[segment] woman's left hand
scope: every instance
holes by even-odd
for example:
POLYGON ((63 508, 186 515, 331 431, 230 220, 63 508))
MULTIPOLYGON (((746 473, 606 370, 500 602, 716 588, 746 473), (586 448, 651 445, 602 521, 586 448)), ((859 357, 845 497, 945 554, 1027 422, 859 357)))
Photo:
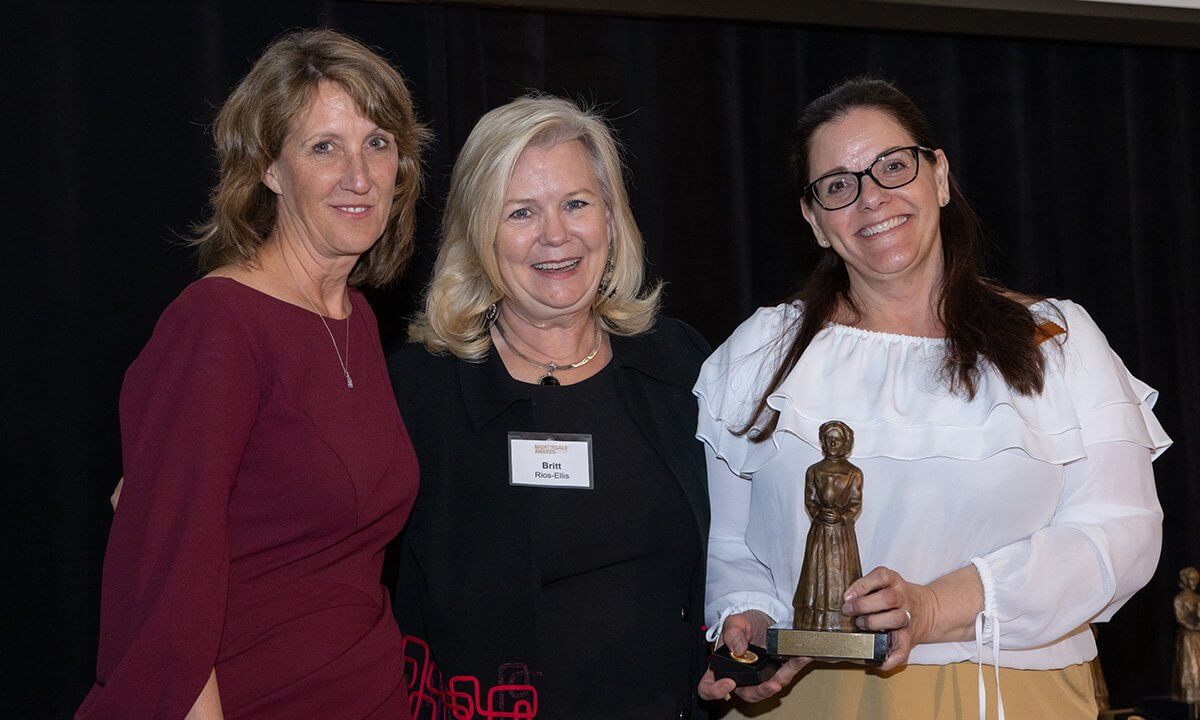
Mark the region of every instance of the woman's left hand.
POLYGON ((885 567, 878 567, 847 587, 842 613, 855 618, 855 625, 860 629, 874 632, 889 631, 889 652, 880 669, 885 672, 906 663, 912 648, 930 639, 931 632, 936 625, 938 599, 936 593, 928 586, 908 582, 897 572, 885 567))
POLYGON ((967 642, 974 639, 974 623, 976 615, 982 611, 984 602, 983 587, 977 571, 972 564, 939 577, 927 585, 907 582, 898 572, 885 567, 879 567, 852 583, 847 589, 842 612, 853 617, 858 628, 873 631, 890 631, 889 652, 880 670, 889 671, 907 662, 911 650, 919 644, 939 642, 967 642))

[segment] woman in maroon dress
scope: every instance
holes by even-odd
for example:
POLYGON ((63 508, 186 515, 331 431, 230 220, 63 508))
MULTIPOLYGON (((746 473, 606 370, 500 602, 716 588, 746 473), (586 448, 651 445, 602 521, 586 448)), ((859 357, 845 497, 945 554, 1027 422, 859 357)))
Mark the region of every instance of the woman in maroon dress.
POLYGON ((221 170, 212 213, 196 241, 206 276, 186 289, 164 312, 151 339, 127 373, 120 401, 125 484, 105 555, 97 681, 75 716, 80 719, 121 718, 408 718, 400 639, 380 577, 383 549, 404 524, 417 489, 417 463, 391 391, 374 317, 355 285, 384 283, 396 277, 410 251, 420 152, 426 132, 415 118, 403 78, 380 57, 353 40, 328 30, 289 34, 272 44, 227 100, 213 128, 221 170))

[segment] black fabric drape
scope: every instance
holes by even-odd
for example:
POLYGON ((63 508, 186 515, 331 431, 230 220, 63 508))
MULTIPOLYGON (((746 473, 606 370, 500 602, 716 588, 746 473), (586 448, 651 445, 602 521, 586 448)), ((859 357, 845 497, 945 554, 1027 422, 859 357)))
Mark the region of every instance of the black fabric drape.
POLYGON ((288 28, 330 25, 383 49, 410 78, 421 113, 438 137, 427 157, 416 261, 404 282, 371 294, 386 338, 398 341, 434 257, 438 215, 454 156, 479 114, 530 89, 562 94, 604 107, 627 145, 633 206, 645 235, 652 274, 668 281, 666 308, 718 343, 758 305, 775 303, 799 284, 814 258, 801 235, 784 164, 790 129, 799 108, 837 80, 864 72, 894 79, 924 107, 939 130, 953 169, 990 230, 991 272, 1017 289, 1075 299, 1088 308, 1133 372, 1163 392, 1156 411, 1177 444, 1156 465, 1160 496, 1167 511, 1164 553, 1155 579, 1101 633, 1102 654, 1115 703, 1167 690, 1174 630, 1169 608, 1178 567, 1200 563, 1200 412, 1200 247, 1200 54, 1194 51, 920 34, 346 2, 184 2, 76 3, 46 0, 0 21, 3 224, 9 301, 3 344, 6 447, 11 535, 2 547, 10 581, 5 638, 9 669, 1 706, 8 717, 67 717, 84 695, 94 669, 101 559, 110 516, 106 498, 120 471, 116 399, 124 369, 147 339, 162 308, 195 274, 190 251, 178 239, 203 212, 214 173, 207 125, 224 96, 269 40, 288 28))

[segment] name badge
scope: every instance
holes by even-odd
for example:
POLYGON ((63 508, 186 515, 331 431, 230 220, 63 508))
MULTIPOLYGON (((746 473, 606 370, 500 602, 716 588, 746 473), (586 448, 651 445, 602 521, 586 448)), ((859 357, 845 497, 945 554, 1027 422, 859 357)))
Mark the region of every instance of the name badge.
POLYGON ((591 434, 560 434, 508 432, 509 446, 510 486, 581 489, 593 489, 591 434))

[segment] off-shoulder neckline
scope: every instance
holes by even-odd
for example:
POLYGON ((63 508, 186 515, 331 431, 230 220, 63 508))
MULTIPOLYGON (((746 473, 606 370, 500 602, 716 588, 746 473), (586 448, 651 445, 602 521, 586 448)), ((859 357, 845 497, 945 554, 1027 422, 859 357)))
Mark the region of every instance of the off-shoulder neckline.
POLYGON ((830 321, 826 323, 825 329, 858 337, 894 342, 900 342, 918 344, 944 344, 945 337, 934 337, 918 336, 869 330, 830 321))
MULTIPOLYGON (((837 333, 861 338, 920 345, 945 345, 946 337, 937 337, 921 336, 864 329, 840 323, 828 321, 822 331, 829 330, 837 333)), ((1040 306, 1053 305, 1055 301, 1051 297, 1038 301, 1027 307, 1036 315, 1040 306)))

